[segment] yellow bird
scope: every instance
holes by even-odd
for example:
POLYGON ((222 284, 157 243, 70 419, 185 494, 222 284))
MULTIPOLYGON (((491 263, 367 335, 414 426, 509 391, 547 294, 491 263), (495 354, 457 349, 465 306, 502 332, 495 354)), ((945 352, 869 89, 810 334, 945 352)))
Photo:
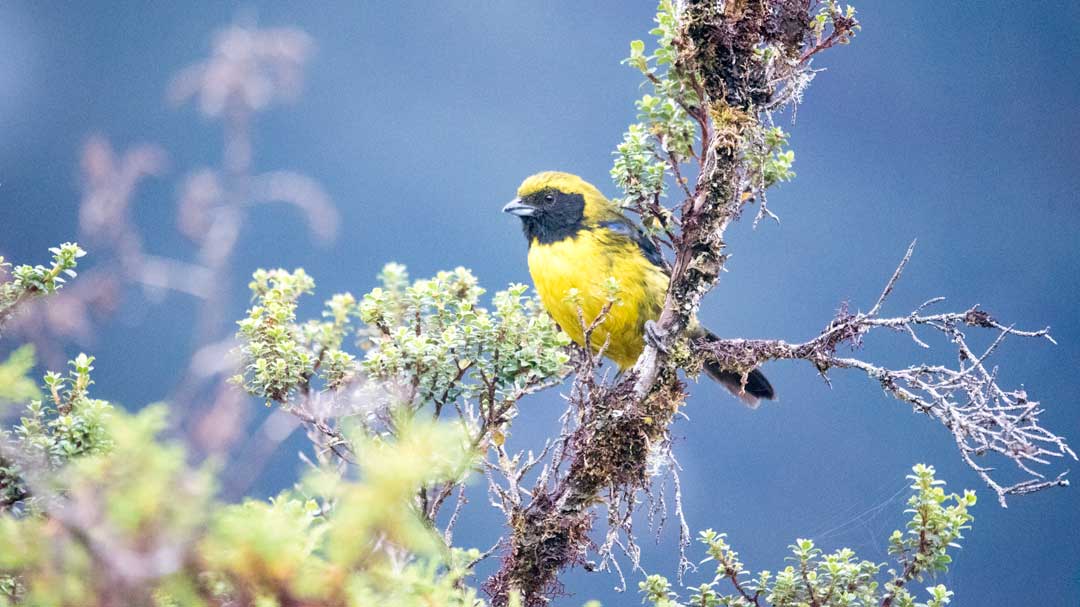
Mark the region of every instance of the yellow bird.
MULTIPOLYGON (((596 318, 609 298, 608 278, 614 277, 618 284, 618 301, 592 336, 591 345, 595 351, 608 341, 604 354, 622 369, 632 367, 644 348, 648 321, 655 321, 661 313, 669 281, 660 252, 638 227, 596 188, 576 175, 560 172, 542 172, 527 178, 518 189, 517 197, 502 209, 521 218, 524 235, 529 243, 528 266, 536 289, 545 308, 561 328, 580 346, 585 343, 578 311, 579 305, 587 323, 596 318), (567 297, 573 288, 577 294, 576 298, 567 297)), ((739 374, 706 364, 705 372, 750 406, 756 407, 760 398, 774 399, 774 390, 764 375, 756 369, 749 374, 744 388, 739 374)), ((692 337, 717 338, 694 321, 689 330, 692 337)))

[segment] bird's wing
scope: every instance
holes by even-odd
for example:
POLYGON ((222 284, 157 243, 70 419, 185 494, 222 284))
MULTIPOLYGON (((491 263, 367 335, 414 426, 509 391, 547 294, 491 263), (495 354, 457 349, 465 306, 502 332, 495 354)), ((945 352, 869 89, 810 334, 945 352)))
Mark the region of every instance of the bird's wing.
POLYGON ((600 222, 597 226, 605 228, 630 239, 637 245, 645 258, 655 266, 667 272, 661 252, 651 240, 645 235, 641 229, 628 219, 620 218, 600 222))

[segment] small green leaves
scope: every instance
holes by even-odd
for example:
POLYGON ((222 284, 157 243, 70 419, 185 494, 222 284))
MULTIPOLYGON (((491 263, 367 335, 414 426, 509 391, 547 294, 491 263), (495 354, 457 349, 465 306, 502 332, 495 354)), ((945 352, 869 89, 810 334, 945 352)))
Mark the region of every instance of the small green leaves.
POLYGON ((65 279, 60 274, 72 278, 76 276, 74 269, 77 264, 77 259, 83 257, 86 253, 74 243, 66 243, 48 250, 53 254, 53 262, 51 267, 22 265, 15 267, 12 273, 15 287, 29 292, 48 294, 53 293, 65 283, 65 279))
POLYGON ((535 299, 526 298, 526 285, 514 284, 492 296, 493 312, 480 306, 479 299, 484 292, 468 269, 460 268, 405 286, 399 277, 407 276, 399 265, 383 272, 384 286, 364 296, 360 303, 360 317, 375 330, 369 332, 371 347, 361 366, 372 378, 415 386, 415 408, 432 401, 439 405, 461 398, 509 399, 521 386, 563 373, 569 358, 564 350, 570 339, 561 332, 535 299))
POLYGON ((631 124, 622 141, 616 148, 614 165, 610 173, 614 182, 625 192, 624 204, 650 200, 661 195, 664 190, 664 180, 666 173, 666 165, 656 159, 648 128, 644 123, 631 124))
POLYGON ((944 585, 939 584, 932 587, 927 587, 926 590, 931 596, 931 600, 926 605, 926 607, 942 607, 945 605, 949 604, 954 593, 948 590, 944 585))
MULTIPOLYGON (((0 513, 32 497, 23 478, 27 470, 41 471, 59 469, 78 458, 106 452, 112 448, 113 441, 106 426, 112 410, 110 403, 88 397, 94 358, 85 354, 80 354, 68 364, 71 368, 66 375, 50 371, 44 377, 44 387, 49 396, 47 400, 32 400, 26 407, 25 414, 11 432, 0 430, 0 440, 11 440, 13 449, 7 453, 0 453, 0 513)), ((23 506, 35 507, 31 502, 23 506)), ((23 362, 32 365, 32 359, 23 362)), ((25 348, 21 352, 33 353, 25 348)))
MULTIPOLYGON (((40 492, 22 516, 0 516, 0 545, 20 548, 0 551, 0 578, 12 572, 19 577, 19 597, 0 595, 0 605, 81 605, 105 595, 112 580, 100 574, 102 567, 139 561, 156 577, 160 561, 145 558, 145 554, 167 555, 177 563, 167 565, 169 574, 178 572, 181 552, 200 526, 213 488, 208 473, 189 471, 182 448, 155 440, 165 424, 167 410, 161 405, 146 407, 136 415, 114 410, 101 425, 109 437, 110 448, 87 452, 46 469, 37 461, 30 461, 26 445, 17 445, 27 470, 33 475, 32 489, 40 492), (38 516, 44 510, 51 516, 38 516)), ((86 416, 81 408, 70 415, 86 416)), ((178 601, 186 606, 200 603, 178 601)), ((0 478, 0 487, 5 487, 5 479, 0 478)))
POLYGON ((644 595, 643 602, 649 603, 655 607, 674 607, 679 604, 674 600, 678 596, 671 589, 671 584, 665 577, 658 575, 650 575, 643 581, 639 583, 639 592, 644 595))
POLYGON ((673 43, 678 31, 679 26, 677 8, 673 0, 661 0, 658 4, 656 15, 654 19, 656 26, 648 32, 657 39, 658 48, 653 58, 658 66, 673 65, 676 54, 673 43))
POLYGON ((645 45, 642 40, 633 40, 630 44, 630 57, 625 61, 630 65, 644 72, 648 70, 648 60, 644 54, 645 45))
POLYGON ((609 276, 602 283, 602 287, 606 301, 613 304, 621 303, 621 299, 622 287, 617 278, 613 276, 609 276))
POLYGON ((257 304, 249 309, 247 318, 239 321, 239 336, 243 341, 241 352, 245 361, 245 372, 240 382, 251 393, 266 398, 268 404, 272 401, 282 402, 312 374, 315 358, 310 350, 299 341, 300 330, 295 324, 297 302, 300 296, 313 290, 315 281, 301 269, 291 272, 280 269, 268 271, 260 269, 254 273, 250 287, 257 304))
POLYGON ((850 5, 842 5, 835 0, 828 0, 822 4, 810 23, 810 27, 815 39, 816 46, 822 46, 824 42, 830 46, 834 44, 849 44, 856 32, 860 31, 861 26, 856 18, 856 9, 850 5))
POLYGON ((646 55, 644 42, 636 39, 630 43, 630 56, 623 61, 641 72, 652 87, 654 93, 645 95, 636 103, 639 123, 631 125, 614 153, 615 160, 611 175, 616 184, 623 189, 625 196, 623 204, 629 206, 656 199, 663 194, 665 177, 673 164, 686 161, 694 155, 693 147, 698 136, 696 124, 685 109, 699 104, 697 92, 690 78, 676 67, 678 52, 673 45, 678 31, 677 9, 671 0, 662 0, 658 5, 655 28, 650 32, 656 39, 657 47, 652 55, 646 55))
POLYGON ((323 358, 322 369, 322 374, 329 390, 337 390, 349 383, 356 375, 358 368, 355 356, 337 349, 327 351, 323 358))
MULTIPOLYGON (((296 314, 299 297, 313 289, 314 282, 302 269, 291 273, 283 270, 257 270, 250 285, 255 301, 246 318, 238 322, 246 373, 236 379, 251 393, 284 404, 296 390, 308 390, 317 376, 328 390, 339 390, 361 374, 390 385, 409 386, 409 405, 415 409, 434 402, 437 407, 459 398, 510 399, 525 387, 566 372, 570 339, 559 330, 536 299, 526 297, 527 287, 516 283, 492 296, 493 311, 479 305, 484 291, 472 273, 461 267, 410 283, 405 266, 389 263, 378 276, 382 285, 357 300, 349 293, 335 295, 327 301, 322 320, 297 323, 296 314), (362 360, 344 350, 348 336, 356 336, 367 353, 362 360), (367 326, 353 326, 356 319, 367 326)), ((614 297, 619 285, 610 286, 614 297)))
POLYGON ((200 552, 209 568, 233 580, 248 579, 257 584, 289 586, 295 584, 303 584, 302 573, 326 575, 321 569, 327 566, 313 554, 324 540, 327 524, 318 516, 319 506, 312 500, 300 500, 286 494, 267 502, 247 500, 241 504, 223 506, 213 516, 209 535, 200 544, 200 552))
POLYGON ((760 193, 778 183, 792 180, 796 176, 792 168, 795 157, 794 151, 786 148, 788 141, 788 134, 778 127, 751 129, 746 143, 747 155, 751 172, 747 179, 746 189, 760 193))
MULTIPOLYGON (((103 567, 143 567, 144 574, 125 591, 155 599, 124 604, 171 606, 192 605, 281 605, 280 596, 293 597, 296 605, 480 605, 476 591, 464 583, 480 552, 449 547, 413 507, 417 489, 421 484, 459 478, 473 466, 475 455, 461 426, 401 420, 396 437, 355 438, 359 458, 356 478, 326 468, 309 472, 301 486, 268 501, 249 499, 238 505, 215 501, 212 466, 190 469, 183 446, 160 438, 168 415, 164 406, 152 405, 134 415, 117 411, 107 424, 114 448, 107 452, 90 454, 45 475, 63 495, 62 507, 49 511, 59 516, 0 516, 0 547, 16 546, 17 550, 0 550, 0 605, 81 605, 115 591, 115 577, 102 575, 103 567)), ((0 478, 0 488, 8 490, 7 478, 0 478)), ((6 464, 0 458, 0 475, 6 464)))
POLYGON ((652 134, 663 152, 674 154, 676 158, 684 159, 692 156, 696 133, 694 124, 684 110, 670 97, 647 95, 635 103, 639 112, 638 119, 649 126, 652 134))
POLYGON ((965 491, 963 495, 944 493, 944 482, 936 479, 934 467, 918 464, 912 468, 913 473, 907 477, 912 483, 911 487, 915 493, 909 499, 907 512, 912 515, 905 534, 896 529, 890 537, 889 552, 899 558, 902 568, 895 578, 899 580, 922 579, 924 575, 947 571, 951 558, 947 549, 959 547, 958 540, 963 538, 963 531, 969 529, 973 517, 967 510, 976 504, 975 492, 965 491))
POLYGON ((564 302, 574 306, 579 307, 583 304, 583 298, 580 290, 575 287, 572 287, 567 290, 563 300, 564 302))
MULTIPOLYGON (((41 266, 19 265, 10 270, 10 280, 0 282, 0 329, 21 302, 30 297, 55 293, 66 281, 64 277, 74 278, 76 274, 77 260, 87 253, 74 243, 64 243, 58 247, 48 249, 52 254, 52 263, 50 267, 41 266)), ((0 280, 11 265, 0 256, 0 280)))
MULTIPOLYGON (((935 479, 933 467, 920 465, 914 467, 910 477, 914 493, 907 503, 913 516, 908 535, 896 530, 890 538, 891 552, 900 556, 902 574, 889 570, 890 580, 883 584, 878 580, 885 565, 857 559, 853 550, 845 548, 826 554, 810 539, 799 538, 790 547, 789 565, 776 572, 764 570, 752 577, 739 559, 738 553, 727 543, 726 535, 708 529, 699 533, 699 540, 705 547, 708 556, 700 563, 716 562, 715 573, 710 581, 687 589, 691 592, 689 605, 749 607, 753 605, 771 604, 775 607, 798 607, 808 605, 823 607, 877 607, 888 596, 893 607, 943 607, 949 603, 953 594, 942 585, 926 588, 931 598, 927 603, 917 603, 906 587, 911 580, 920 578, 927 572, 938 570, 949 562, 945 551, 972 519, 965 509, 975 503, 974 493, 968 491, 962 496, 944 493, 943 482, 935 479)), ((681 606, 665 577, 652 575, 638 585, 647 603, 664 607, 681 606)))

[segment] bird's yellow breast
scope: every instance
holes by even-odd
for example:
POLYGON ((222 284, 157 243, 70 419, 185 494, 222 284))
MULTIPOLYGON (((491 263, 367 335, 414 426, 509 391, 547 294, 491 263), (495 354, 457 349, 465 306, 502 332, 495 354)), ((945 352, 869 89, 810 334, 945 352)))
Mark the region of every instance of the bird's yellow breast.
POLYGON ((576 235, 556 242, 544 244, 534 241, 530 247, 528 258, 530 273, 543 304, 560 327, 579 345, 584 345, 583 330, 578 315, 580 305, 586 324, 591 323, 600 313, 608 298, 606 283, 613 276, 619 283, 618 299, 602 324, 593 334, 589 344, 596 351, 610 338, 605 354, 623 368, 632 366, 644 347, 644 322, 659 317, 668 284, 668 277, 642 255, 636 244, 603 228, 580 230, 576 235), (578 290, 578 304, 567 299, 570 289, 578 290))

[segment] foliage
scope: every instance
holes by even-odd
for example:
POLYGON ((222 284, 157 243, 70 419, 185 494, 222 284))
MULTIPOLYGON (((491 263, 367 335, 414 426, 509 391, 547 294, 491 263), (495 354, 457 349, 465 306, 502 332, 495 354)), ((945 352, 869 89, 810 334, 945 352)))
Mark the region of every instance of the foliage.
POLYGON ((774 127, 764 130, 761 140, 761 144, 750 149, 748 153, 751 166, 755 167, 761 181, 761 189, 767 188, 777 183, 794 179, 795 173, 791 170, 794 160, 794 152, 786 148, 788 135, 779 127, 774 127))
POLYGON ((472 461, 460 431, 452 427, 418 423, 401 426, 398 438, 372 439, 357 437, 353 447, 360 454, 358 481, 344 480, 336 471, 326 469, 310 472, 299 487, 267 502, 248 500, 238 505, 221 506, 211 517, 210 529, 199 548, 206 567, 226 590, 222 593, 243 603, 290 604, 287 600, 302 600, 314 604, 368 605, 373 604, 419 605, 436 604, 475 605, 475 593, 459 583, 476 557, 474 552, 448 548, 410 505, 418 485, 456 476, 472 461))
POLYGON ((258 270, 250 284, 255 302, 238 326, 246 374, 236 378, 249 392, 297 412, 322 396, 331 399, 342 396, 346 389, 368 383, 393 396, 394 405, 413 412, 425 406, 433 407, 436 418, 448 403, 479 412, 476 419, 464 416, 477 433, 476 444, 495 432, 503 433, 514 414, 513 407, 522 395, 549 380, 563 377, 568 369, 570 339, 560 331, 535 298, 525 296, 526 286, 515 283, 492 297, 493 310, 479 305, 484 292, 468 269, 460 268, 410 283, 405 267, 389 263, 379 275, 381 285, 357 300, 350 293, 338 294, 326 302, 322 320, 296 321, 296 312, 300 296, 313 290, 315 282, 302 270, 258 270), (351 338, 366 352, 361 360, 346 350, 346 338, 351 338))
MULTIPOLYGON (((681 188, 688 183, 682 173, 688 173, 692 167, 682 165, 701 160, 706 150, 696 151, 694 146, 703 145, 699 128, 706 133, 711 111, 721 123, 737 119, 727 108, 717 107, 710 109, 703 107, 707 97, 701 75, 685 57, 688 42, 680 31, 679 9, 672 0, 660 0, 655 19, 656 26, 649 33, 655 37, 656 48, 646 55, 646 43, 640 39, 630 42, 630 55, 624 62, 640 71, 654 91, 636 102, 639 123, 630 125, 620 144, 616 147, 612 178, 625 193, 624 204, 641 212, 647 217, 659 215, 666 225, 670 221, 671 213, 658 204, 667 178, 673 178, 681 188)), ((780 182, 793 180, 794 152, 787 148, 788 136, 781 128, 754 122, 741 131, 737 145, 746 171, 740 178, 744 197, 763 196, 766 189, 780 182)), ((766 71, 778 71, 777 65, 785 61, 785 56, 777 46, 766 45, 755 50, 766 71)), ((824 10, 813 21, 816 32, 825 33, 830 13, 824 10)), ((794 84, 800 89, 807 83, 800 80, 794 84)), ((849 7, 848 18, 853 19, 854 11, 849 7)))
MULTIPOLYGON (((76 243, 65 243, 49 249, 52 254, 52 262, 48 267, 40 265, 20 265, 13 267, 0 255, 0 336, 2 336, 5 322, 12 318, 22 304, 35 297, 53 294, 65 284, 66 278, 75 278, 78 259, 87 254, 76 243)), ((40 399, 41 393, 29 375, 35 364, 35 348, 27 344, 13 350, 0 364, 0 406, 5 402, 22 402, 33 399, 40 399)), ((17 492, 12 486, 16 465, 0 451, 0 511, 9 506, 8 502, 17 492)), ((43 416, 46 412, 39 404, 37 409, 43 416)))
MULTIPOLYGON (((360 426, 338 436, 356 457, 358 481, 349 480, 334 466, 312 470, 297 487, 267 502, 249 499, 240 504, 221 504, 215 498, 215 464, 192 469, 183 445, 159 438, 166 426, 166 408, 156 405, 131 416, 90 395, 94 358, 80 353, 67 374, 47 372, 41 391, 24 377, 34 364, 31 348, 18 349, 1 369, 15 379, 8 389, 13 400, 45 394, 29 403, 19 423, 3 434, 0 475, 6 517, 0 518, 0 544, 25 548, 0 555, 0 605, 144 604, 167 605, 263 605, 320 604, 479 605, 476 590, 463 583, 481 554, 451 546, 430 526, 433 513, 416 501, 418 491, 429 486, 451 487, 461 482, 476 459, 478 439, 507 431, 513 406, 527 387, 566 373, 568 339, 519 284, 495 294, 491 311, 479 305, 484 292, 470 273, 462 268, 411 284, 403 267, 391 264, 380 275, 381 286, 359 300, 346 293, 330 298, 320 320, 296 321, 299 299, 314 289, 314 281, 302 271, 256 271, 250 286, 256 303, 238 326, 247 373, 239 379, 248 390, 295 410, 299 394, 339 393, 360 378, 416 388, 412 396, 386 411, 395 421, 374 435, 360 426), (437 425, 411 420, 417 407, 469 399, 502 406, 497 424, 437 425), (344 350, 350 337, 367 351, 361 362, 344 350)), ((19 273, 47 293, 58 287, 52 268, 19 273)), ((57 268, 67 268, 73 256, 58 258, 57 268)))
MULTIPOLYGON (((832 369, 856 369, 880 385, 885 392, 948 427, 965 462, 993 489, 1003 507, 1006 497, 1069 484, 1063 473, 1051 479, 1031 467, 1075 455, 1063 438, 1041 426, 1041 408, 1022 389, 1012 390, 998 383, 999 372, 984 362, 1006 336, 1052 339, 1047 330, 1019 330, 974 307, 964 312, 923 313, 943 298, 932 298, 907 316, 888 318, 879 314, 911 256, 910 249, 870 311, 852 314, 846 308, 815 338, 801 344, 778 340, 687 338, 702 300, 718 281, 728 261, 726 232, 751 205, 758 204, 754 225, 764 217, 778 218, 767 206, 766 191, 795 176, 788 134, 773 123, 778 114, 793 114, 816 73, 811 64, 823 50, 850 42, 860 27, 854 9, 832 1, 770 0, 766 2, 659 1, 651 53, 644 41, 632 41, 626 63, 640 71, 651 91, 637 103, 638 116, 616 148, 611 176, 623 191, 622 205, 639 216, 657 250, 671 250, 664 307, 645 329, 650 337, 632 369, 611 381, 595 381, 596 365, 579 364, 562 433, 554 440, 552 461, 541 466, 540 482, 519 492, 520 473, 495 492, 514 532, 499 570, 487 582, 497 606, 505 605, 514 591, 521 588, 527 606, 540 607, 559 591, 558 575, 595 549, 602 567, 619 568, 612 553, 618 547, 635 567, 640 556, 632 523, 640 495, 651 490, 650 462, 662 461, 674 484, 683 548, 689 533, 678 503, 679 482, 668 429, 687 394, 678 371, 693 372, 708 363, 740 375, 775 359, 803 359, 824 376, 832 369), (908 335, 921 347, 920 330, 941 332, 956 349, 958 364, 947 366, 917 362, 906 368, 892 369, 852 356, 837 356, 839 345, 858 346, 867 332, 884 326, 908 335), (992 474, 995 469, 974 459, 988 453, 1010 459, 1025 479, 1008 485, 992 474), (592 512, 580 506, 600 503, 608 513, 608 533, 599 548, 591 544, 592 512), (998 338, 983 353, 972 350, 965 332, 970 328, 995 330, 998 338), (663 200, 673 192, 675 205, 663 200)), ((897 597, 881 600, 888 606, 902 600, 902 585, 925 570, 925 558, 942 565, 948 555, 934 552, 929 540, 910 553, 895 581, 897 597)), ((649 590, 658 605, 672 600, 662 583, 649 590)), ((812 545, 797 544, 807 566, 819 557, 812 545)), ((818 596, 791 598, 798 604, 818 605, 818 596)), ((940 604, 949 598, 943 588, 934 600, 940 604)))
POLYGON ((292 273, 280 269, 270 271, 258 270, 249 286, 258 304, 249 309, 247 318, 239 321, 239 335, 243 340, 242 353, 247 363, 247 376, 238 379, 249 392, 265 396, 267 400, 285 401, 291 392, 312 374, 315 361, 313 353, 299 342, 298 330, 293 323, 299 296, 314 289, 314 282, 301 268, 292 273))
POLYGON ((639 122, 629 126, 622 142, 616 148, 614 165, 611 171, 612 179, 625 192, 624 204, 631 206, 658 199, 663 193, 665 176, 673 168, 695 156, 695 124, 687 111, 688 106, 696 106, 700 101, 694 83, 675 67, 677 51, 673 45, 678 26, 676 9, 672 0, 662 0, 658 7, 655 27, 650 33, 656 37, 657 49, 650 55, 645 54, 645 42, 636 39, 630 43, 631 56, 623 62, 639 70, 653 87, 653 93, 644 95, 636 104, 639 122))
POLYGON ((888 577, 882 580, 881 574, 887 565, 858 559, 852 550, 845 548, 826 554, 810 539, 798 539, 791 547, 790 564, 779 570, 761 570, 756 576, 747 571, 737 552, 728 544, 726 535, 709 529, 700 533, 699 540, 708 555, 702 562, 716 562, 713 579, 688 589, 689 602, 681 603, 667 578, 651 574, 638 585, 645 602, 656 607, 681 607, 685 605, 708 607, 724 606, 741 607, 768 605, 783 607, 810 605, 821 607, 867 607, 872 606, 941 607, 949 603, 953 593, 941 584, 925 588, 930 597, 925 603, 917 602, 905 585, 946 571, 951 560, 947 550, 959 547, 958 541, 973 519, 968 510, 976 501, 974 493, 966 490, 963 495, 944 493, 944 481, 936 479, 933 467, 918 463, 909 477, 913 493, 909 500, 907 532, 894 531, 890 539, 890 553, 896 556, 899 568, 887 568, 888 577))
POLYGON ((154 438, 165 426, 166 408, 155 405, 132 417, 115 409, 104 423, 111 447, 82 457, 55 471, 36 470, 35 491, 52 493, 35 515, 0 520, 0 541, 7 545, 22 545, 26 548, 0 559, 0 572, 16 575, 20 585, 15 604, 42 605, 68 605, 107 602, 109 597, 125 596, 144 579, 156 579, 174 567, 204 513, 210 487, 208 475, 188 475, 182 447, 173 443, 155 443, 154 438))
POLYGON ((300 486, 266 502, 249 499, 241 504, 222 504, 213 499, 213 464, 191 470, 181 444, 156 438, 165 427, 165 408, 154 405, 133 416, 117 411, 107 421, 112 449, 83 457, 61 470, 42 477, 43 485, 64 493, 64 499, 53 501, 39 516, 0 517, 0 544, 23 549, 0 552, 0 603, 47 606, 101 604, 148 605, 469 605, 479 604, 475 591, 460 583, 479 553, 448 548, 410 505, 419 484, 460 476, 473 459, 459 428, 414 422, 400 426, 398 438, 373 439, 357 436, 354 448, 363 455, 356 480, 349 480, 328 469, 311 471, 300 486))
POLYGON ((419 401, 450 401, 460 397, 478 397, 483 391, 486 377, 497 399, 513 392, 515 383, 547 378, 562 373, 569 357, 562 349, 570 343, 533 298, 525 298, 526 287, 517 283, 493 296, 494 312, 478 306, 483 290, 469 271, 461 267, 409 285, 406 269, 398 264, 388 264, 379 277, 382 285, 356 301, 350 293, 336 295, 326 302, 323 321, 295 322, 299 296, 312 291, 315 283, 301 268, 292 273, 283 270, 257 271, 250 285, 256 304, 239 324, 247 372, 243 381, 249 391, 272 400, 287 401, 290 393, 313 376, 317 362, 327 387, 339 386, 357 371, 353 356, 341 350, 345 337, 360 336, 368 353, 359 367, 375 380, 415 382, 419 401), (353 318, 359 318, 365 326, 353 326, 353 318), (467 375, 479 379, 469 383, 467 375))
POLYGON ((35 365, 34 346, 27 344, 14 350, 5 361, 0 362, 0 401, 18 402, 41 397, 36 383, 27 376, 35 365))
POLYGON ((461 267, 409 285, 405 267, 390 263, 379 276, 383 286, 364 296, 360 304, 360 319, 368 325, 370 347, 362 366, 370 377, 378 380, 413 385, 414 394, 409 401, 434 402, 437 407, 459 399, 480 399, 486 408, 514 398, 523 386, 563 375, 570 357, 565 349, 571 342, 544 311, 537 299, 525 296, 527 286, 515 283, 492 296, 493 311, 479 306, 479 301, 484 292, 471 272, 461 267))
MULTIPOLYGON (((5 307, 25 294, 52 294, 66 282, 62 274, 72 278, 76 276, 74 269, 77 265, 77 259, 84 256, 85 252, 76 243, 64 243, 59 246, 48 249, 53 254, 52 263, 49 267, 40 265, 32 266, 24 264, 14 267, 11 271, 11 280, 0 285, 0 306, 5 307)), ((12 267, 0 256, 0 269, 12 267)))
POLYGON ((81 354, 69 363, 71 368, 66 376, 52 371, 44 376, 44 387, 49 396, 46 400, 33 400, 27 405, 25 414, 12 431, 0 429, 0 513, 13 508, 23 509, 42 507, 34 502, 30 478, 42 472, 61 469, 67 463, 83 456, 105 452, 111 447, 112 439, 106 428, 106 422, 112 408, 108 402, 89 397, 89 387, 93 384, 90 375, 94 358, 85 354, 81 354))
POLYGON ((24 264, 13 267, 0 255, 0 279, 6 273, 10 273, 10 279, 0 282, 0 330, 21 303, 32 297, 54 293, 66 283, 65 277, 74 278, 78 259, 84 256, 85 252, 76 243, 64 243, 57 247, 49 248, 53 256, 51 266, 37 265, 33 266, 24 264))
MULTIPOLYGON (((660 1, 652 50, 634 40, 627 61, 651 87, 636 104, 638 116, 616 148, 611 176, 623 191, 623 206, 641 215, 649 236, 674 252, 670 290, 655 338, 677 340, 669 350, 652 343, 634 368, 609 382, 600 379, 592 351, 576 350, 523 284, 511 284, 488 300, 473 273, 461 267, 416 281, 397 263, 384 267, 379 287, 362 296, 334 294, 314 319, 303 315, 303 296, 314 292, 316 282, 303 270, 257 270, 249 285, 254 301, 236 330, 241 368, 219 373, 274 407, 264 428, 283 418, 306 429, 315 455, 300 483, 271 499, 228 503, 219 494, 218 457, 200 459, 173 437, 164 404, 131 415, 91 396, 93 356, 77 355, 66 374, 48 372, 41 390, 26 378, 34 366, 33 349, 21 347, 0 364, 0 399, 26 405, 17 424, 0 432, 0 545, 20 548, 0 551, 0 606, 132 605, 221 607, 480 606, 473 567, 498 547, 505 555, 485 586, 494 605, 542 605, 561 590, 557 575, 594 551, 616 570, 615 546, 640 567, 632 524, 641 493, 669 470, 681 535, 688 537, 668 428, 686 397, 677 370, 711 358, 726 369, 745 371, 767 360, 800 357, 824 373, 830 368, 859 368, 916 408, 939 416, 972 415, 949 399, 957 385, 991 399, 996 416, 949 422, 965 455, 1000 426, 1036 434, 1071 455, 1062 439, 1042 430, 1026 393, 1001 391, 957 327, 992 328, 1005 334, 1049 338, 1048 333, 1015 331, 974 308, 960 314, 883 319, 877 313, 904 264, 868 314, 843 312, 819 337, 805 344, 758 340, 713 340, 710 352, 678 336, 724 267, 724 229, 754 202, 767 217, 765 190, 795 177, 787 133, 772 123, 773 114, 793 107, 814 75, 808 64, 819 51, 849 41, 858 28, 853 9, 831 2, 717 3, 660 1), (872 326, 908 330, 927 324, 946 332, 960 348, 961 370, 912 366, 909 375, 834 355, 839 344, 858 341, 872 326), (561 431, 538 452, 513 452, 507 442, 523 396, 559 383, 576 370, 561 431), (499 545, 484 553, 455 545, 453 527, 466 501, 465 485, 478 469, 486 475, 491 505, 505 516, 507 531, 499 545), (607 511, 609 532, 598 547, 589 536, 600 504, 607 511), (686 196, 676 208, 662 203, 671 192, 686 196), (911 388, 923 386, 936 400, 923 401, 911 388)), ((724 535, 707 529, 698 537, 715 569, 712 578, 680 592, 663 576, 649 575, 639 586, 646 602, 659 607, 690 605, 942 607, 953 595, 944 585, 928 586, 925 604, 908 588, 948 569, 953 549, 972 521, 973 493, 948 494, 930 466, 913 467, 908 526, 889 537, 894 566, 859 559, 850 548, 825 553, 809 539, 796 539, 785 567, 751 574, 724 535)), ((227 171, 191 179, 180 208, 185 232, 209 251, 218 246, 208 234, 237 232, 243 208, 276 192, 272 184, 312 185, 294 175, 252 175, 248 123, 249 114, 294 89, 311 48, 309 38, 293 29, 253 34, 238 25, 220 36, 213 59, 184 71, 174 92, 178 98, 199 97, 204 113, 228 124, 227 171)), ((30 297, 55 293, 84 253, 77 245, 55 247, 51 266, 17 266, 0 286, 0 325, 30 297)), ((178 281, 199 266, 165 264, 168 284, 214 303, 225 301, 221 282, 234 239, 205 260, 201 281, 178 281)), ((615 276, 607 284, 609 308, 582 330, 589 336, 619 297, 615 276)), ((997 494, 1030 492, 1053 483, 996 486, 997 494)), ((115 217, 98 216, 97 229, 127 222, 124 203, 115 217)), ((324 211, 325 200, 298 197, 297 204, 324 211)), ((214 314, 207 313, 204 341, 213 338, 214 314)), ((154 160, 145 158, 138 174, 153 173, 154 160)), ((1019 443, 985 443, 999 453, 1019 443)), ((185 395, 200 399, 197 379, 185 395)), ((218 404, 235 402, 221 389, 218 404)), ((1035 461, 1046 452, 1021 451, 1035 461)))

